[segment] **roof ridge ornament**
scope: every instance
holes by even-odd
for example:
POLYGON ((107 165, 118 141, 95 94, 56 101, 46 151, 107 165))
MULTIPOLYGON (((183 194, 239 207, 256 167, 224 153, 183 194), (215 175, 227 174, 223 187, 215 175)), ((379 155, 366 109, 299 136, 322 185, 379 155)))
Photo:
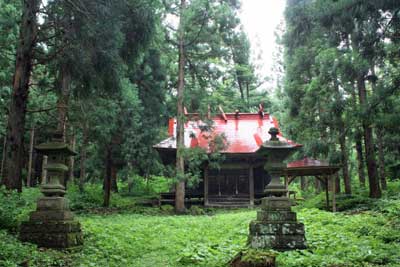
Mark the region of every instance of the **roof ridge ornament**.
POLYGON ((262 101, 259 105, 259 108, 258 113, 262 120, 264 117, 264 113, 265 115, 264 110, 264 104, 262 101))

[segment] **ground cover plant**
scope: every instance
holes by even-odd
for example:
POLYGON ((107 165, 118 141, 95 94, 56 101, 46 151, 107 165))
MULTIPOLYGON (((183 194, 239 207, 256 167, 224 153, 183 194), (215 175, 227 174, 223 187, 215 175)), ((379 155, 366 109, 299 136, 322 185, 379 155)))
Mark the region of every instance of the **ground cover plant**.
MULTIPOLYGON (((31 266, 183 266, 226 266, 230 259, 245 246, 248 232, 248 223, 255 218, 256 210, 215 211, 209 215, 188 215, 178 216, 172 215, 170 209, 149 208, 140 208, 140 214, 136 211, 120 213, 110 213, 81 215, 77 216, 83 225, 85 244, 81 249, 63 254, 53 250, 39 250, 33 245, 20 243, 15 236, 4 231, 0 231, 0 266, 18 266, 25 262, 31 266)), ((400 258, 400 221, 398 215, 400 200, 393 196, 377 201, 370 211, 333 213, 316 209, 297 207, 299 219, 305 223, 308 246, 307 250, 279 253, 277 259, 279 266, 288 267, 324 266, 328 267, 345 266, 385 266, 390 267, 399 266, 400 258)))

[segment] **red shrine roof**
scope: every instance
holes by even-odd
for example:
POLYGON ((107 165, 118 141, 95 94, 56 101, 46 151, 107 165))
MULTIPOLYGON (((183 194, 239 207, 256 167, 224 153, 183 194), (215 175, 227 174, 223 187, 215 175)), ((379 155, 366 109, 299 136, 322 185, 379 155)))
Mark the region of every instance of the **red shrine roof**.
MULTIPOLYGON (((226 139, 225 148, 222 153, 234 154, 247 153, 255 153, 260 147, 262 143, 270 139, 268 132, 271 127, 279 128, 277 119, 266 113, 261 115, 258 113, 238 113, 238 115, 234 113, 224 113, 219 116, 212 117, 213 124, 211 131, 201 131, 202 125, 204 129, 205 123, 200 120, 198 114, 186 114, 187 121, 184 126, 185 131, 184 138, 185 147, 199 147, 203 148, 209 152, 212 150, 209 143, 213 136, 220 135, 224 135, 226 139)), ((169 119, 169 137, 153 147, 157 149, 176 149, 176 119, 169 119)), ((301 146, 285 138, 279 132, 278 136, 279 140, 284 141, 296 146, 301 146)))

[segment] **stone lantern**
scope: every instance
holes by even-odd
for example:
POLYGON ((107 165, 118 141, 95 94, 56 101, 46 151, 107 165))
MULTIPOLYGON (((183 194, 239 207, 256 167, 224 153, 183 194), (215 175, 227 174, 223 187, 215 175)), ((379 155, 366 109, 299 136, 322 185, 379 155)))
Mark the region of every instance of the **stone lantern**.
POLYGON ((260 155, 267 159, 264 169, 269 173, 271 177, 271 181, 265 188, 264 192, 267 193, 267 196, 274 196, 279 197, 286 196, 288 190, 285 184, 282 183, 280 179, 283 173, 283 170, 286 166, 284 162, 299 146, 292 145, 286 142, 279 141, 277 137, 279 133, 279 129, 272 127, 268 132, 271 136, 270 140, 263 143, 257 152, 260 155))
POLYGON ((64 196, 66 192, 64 186, 59 182, 68 168, 65 164, 65 157, 77 155, 74 151, 70 149, 68 145, 63 142, 62 134, 56 133, 50 142, 41 144, 35 147, 38 153, 48 156, 48 162, 45 168, 47 170, 48 178, 46 183, 41 186, 41 191, 44 196, 39 198, 37 202, 37 210, 31 213, 29 220, 21 225, 20 240, 34 243, 42 247, 53 248, 66 248, 81 245, 83 241, 80 223, 74 219, 73 213, 69 210, 68 200, 64 196))
POLYGON ((286 166, 283 161, 299 147, 282 141, 277 138, 279 131, 277 128, 271 128, 269 132, 271 139, 262 144, 258 152, 261 155, 266 157, 267 161, 265 165, 265 170, 271 175, 271 180, 264 190, 268 197, 262 198, 261 210, 257 212, 257 219, 250 223, 250 233, 248 241, 251 248, 267 248, 279 250, 305 249, 304 224, 297 222, 296 213, 291 211, 292 202, 287 196, 288 189, 285 184, 281 182, 280 178, 283 174, 283 171, 286 166))

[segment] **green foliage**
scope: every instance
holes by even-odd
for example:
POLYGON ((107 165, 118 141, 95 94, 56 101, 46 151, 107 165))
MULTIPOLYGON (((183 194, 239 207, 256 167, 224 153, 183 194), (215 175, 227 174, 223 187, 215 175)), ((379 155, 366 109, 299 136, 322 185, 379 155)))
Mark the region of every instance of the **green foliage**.
POLYGON ((11 231, 16 231, 21 223, 23 221, 28 219, 29 212, 33 211, 36 205, 36 200, 39 196, 41 194, 38 189, 26 189, 20 194, 15 191, 7 191, 4 187, 0 187, 0 229, 5 229, 11 231))
POLYGON ((121 195, 129 195, 136 196, 153 197, 157 196, 163 192, 167 192, 173 183, 172 179, 167 177, 161 176, 153 176, 143 177, 133 173, 128 174, 127 182, 120 185, 121 190, 120 191, 121 195))
MULTIPOLYGON (((72 184, 68 185, 68 191, 66 196, 69 200, 71 209, 77 211, 88 211, 92 210, 101 209, 103 204, 103 191, 102 184, 97 183, 91 184, 87 183, 89 184, 85 184, 83 192, 80 191, 78 185, 72 184)), ((120 210, 135 205, 135 200, 131 198, 124 197, 117 193, 112 193, 110 205, 110 209, 116 209, 120 210)))
POLYGON ((15 236, 8 234, 5 230, 0 230, 0 266, 5 267, 29 266, 46 267, 56 267, 69 266, 70 262, 68 258, 68 254, 60 251, 50 250, 38 250, 36 246, 28 243, 20 243, 15 236))
POLYGON ((162 205, 160 206, 160 210, 162 213, 171 214, 174 212, 174 206, 166 204, 167 205, 162 205))
POLYGON ((378 213, 369 213, 369 212, 353 215, 346 215, 338 213, 323 212, 315 209, 303 209, 299 214, 300 219, 305 223, 308 246, 308 250, 286 252, 278 255, 278 262, 280 266, 295 267, 306 267, 356 266, 396 266, 400 259, 399 250, 399 244, 393 240, 388 242, 384 237, 387 234, 393 234, 387 232, 388 222, 386 218, 378 213))
POLYGON ((206 213, 206 211, 202 208, 198 206, 191 206, 188 211, 189 214, 192 215, 205 215, 206 213))
MULTIPOLYGON (((225 266, 240 251, 246 248, 249 222, 255 218, 255 211, 244 210, 230 211, 219 211, 214 215, 193 215, 170 216, 174 207, 165 205, 160 209, 146 208, 134 211, 135 213, 91 215, 82 215, 78 217, 83 226, 85 242, 81 249, 68 253, 61 253, 50 250, 38 250, 32 245, 19 243, 13 236, 0 231, 0 264, 7 266, 15 266, 25 260, 29 260, 29 266, 119 266, 123 264, 127 266, 206 266, 215 267, 225 266)), ((308 246, 307 250, 282 252, 277 255, 278 265, 284 267, 294 267, 373 266, 395 267, 400 260, 400 225, 398 213, 400 200, 393 197, 379 200, 372 211, 346 213, 334 213, 313 209, 298 208, 298 218, 305 223, 308 246)), ((191 209, 198 213, 199 208, 191 209)))
MULTIPOLYGON (((69 200, 70 204, 70 208, 73 210, 84 210, 101 207, 103 203, 103 190, 101 184, 92 184, 86 183, 82 192, 79 189, 78 185, 73 184, 69 184, 68 191, 66 196, 69 200)), ((113 199, 113 197, 110 198, 113 199)))
POLYGON ((260 264, 271 263, 271 260, 275 258, 277 255, 277 253, 273 251, 268 250, 254 249, 250 248, 240 252, 236 257, 240 258, 242 262, 243 261, 247 263, 255 265, 260 266, 260 264))

